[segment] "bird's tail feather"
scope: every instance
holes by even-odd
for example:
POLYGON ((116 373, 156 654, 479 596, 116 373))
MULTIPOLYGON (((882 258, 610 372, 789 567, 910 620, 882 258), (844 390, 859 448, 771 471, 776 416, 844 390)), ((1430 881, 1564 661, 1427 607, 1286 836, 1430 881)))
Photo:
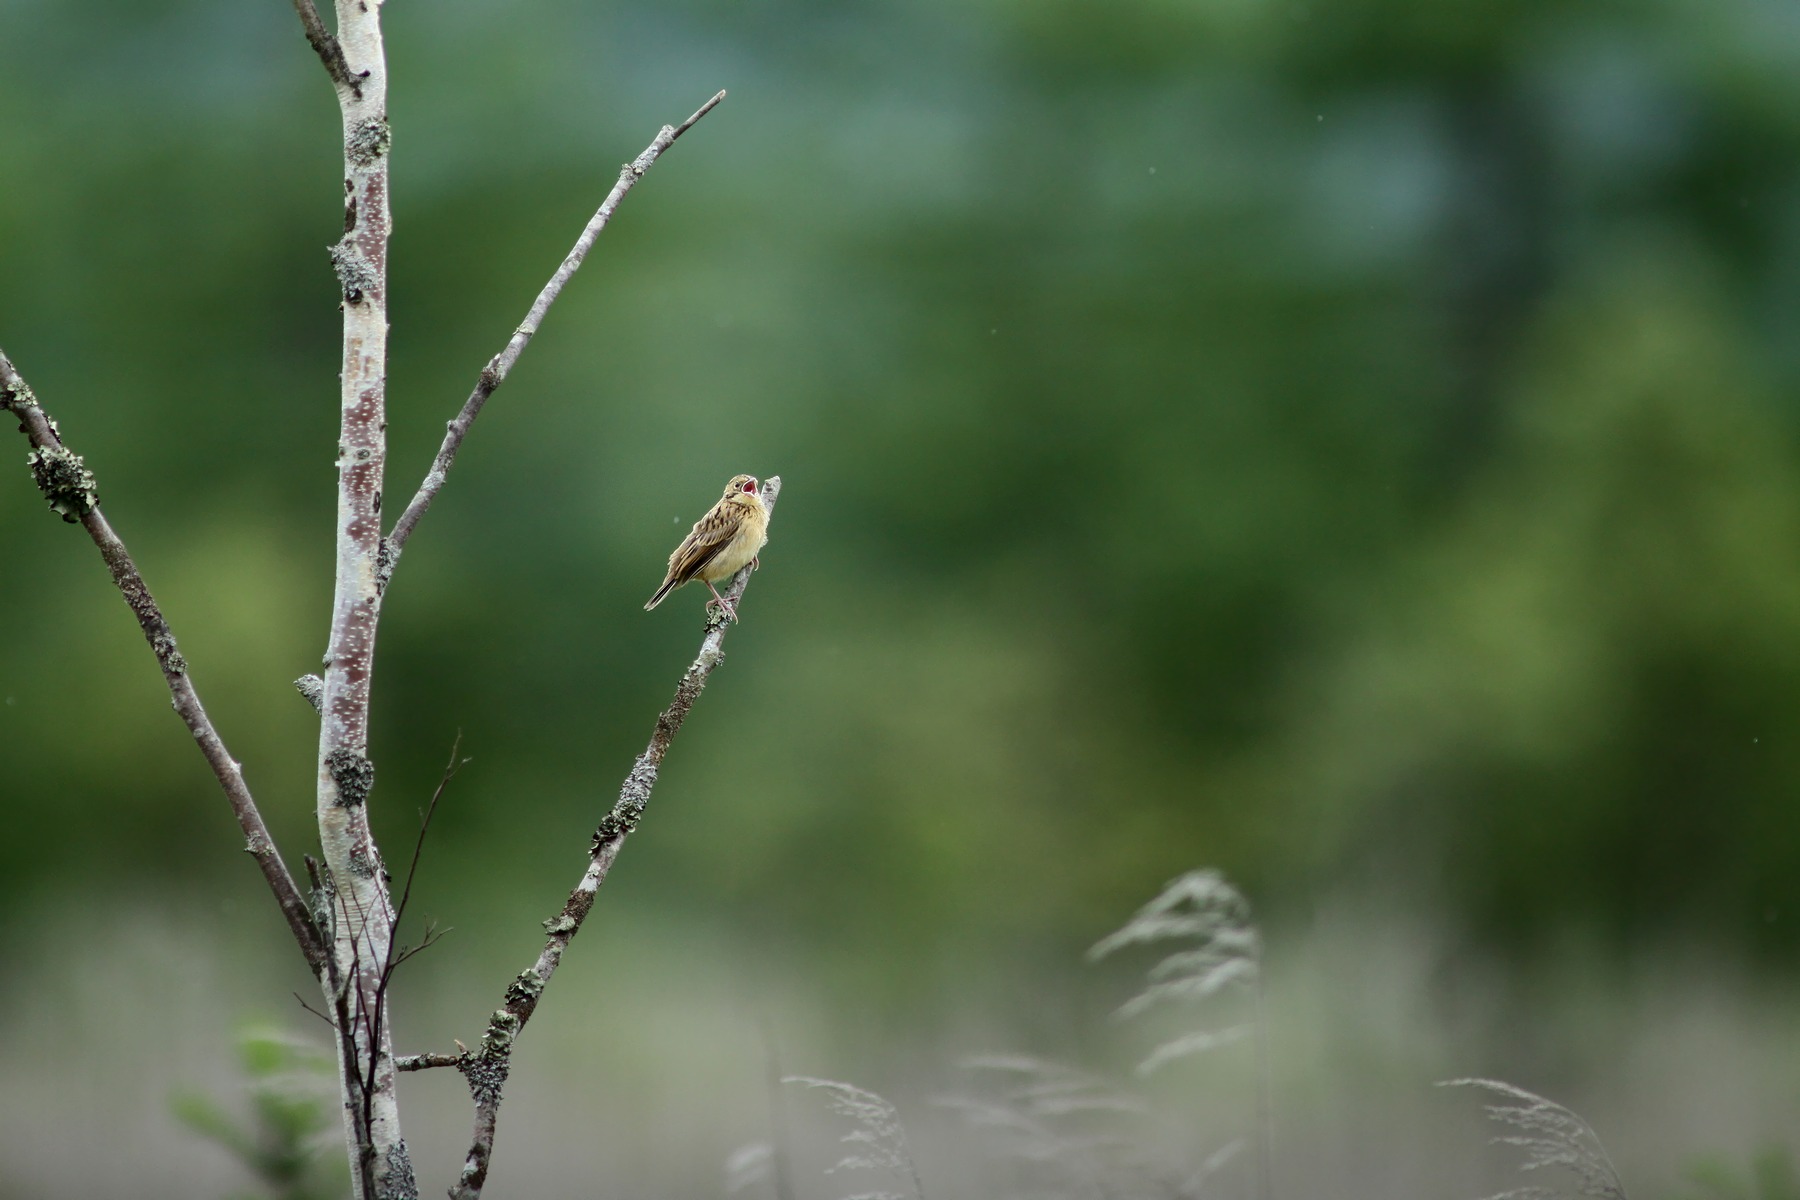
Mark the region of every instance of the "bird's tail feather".
POLYGON ((646 611, 654 609, 680 582, 674 579, 667 579, 644 606, 646 611))

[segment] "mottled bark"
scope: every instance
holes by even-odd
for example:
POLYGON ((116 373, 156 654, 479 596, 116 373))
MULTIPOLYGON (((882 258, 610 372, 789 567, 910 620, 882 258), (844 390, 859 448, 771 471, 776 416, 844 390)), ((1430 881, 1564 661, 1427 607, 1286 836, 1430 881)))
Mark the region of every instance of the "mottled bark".
POLYGON ((380 597, 381 515, 386 446, 387 255, 390 224, 385 58, 377 0, 338 0, 336 36, 326 33, 309 3, 299 0, 295 7, 334 85, 341 111, 344 158, 344 234, 330 254, 340 285, 343 318, 334 599, 323 680, 317 778, 317 811, 323 857, 329 872, 331 965, 325 984, 327 1004, 336 1024, 346 1138, 352 1147, 352 1187, 358 1200, 417 1197, 400 1126, 383 976, 392 944, 394 915, 381 858, 370 833, 367 804, 375 773, 368 756, 368 725, 380 597))

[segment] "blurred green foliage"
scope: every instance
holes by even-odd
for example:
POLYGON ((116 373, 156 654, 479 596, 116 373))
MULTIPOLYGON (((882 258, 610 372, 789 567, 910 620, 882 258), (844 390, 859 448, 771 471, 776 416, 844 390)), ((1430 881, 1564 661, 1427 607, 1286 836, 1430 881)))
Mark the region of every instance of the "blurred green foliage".
MULTIPOLYGON (((1794 396, 1800 358, 1800 9, 1774 0, 1480 0, 1476 3, 1026 0, 527 3, 390 8, 394 166, 390 489, 410 495, 449 417, 629 156, 721 86, 732 94, 636 191, 475 431, 389 593, 376 688, 377 817, 396 857, 457 730, 474 760, 440 813, 415 904, 478 938, 553 911, 578 872, 581 847, 699 639, 699 597, 640 612, 671 546, 733 471, 783 475, 787 489, 728 661, 671 757, 649 819, 609 888, 613 910, 786 941, 844 980, 926 981, 1004 949, 1067 961, 1153 884, 1199 862, 1225 868, 1278 924, 1343 886, 1382 888, 1520 951, 1596 929, 1616 944, 1674 931, 1791 960, 1800 942, 1783 883, 1800 871, 1800 519, 1794 396)), ((0 339, 99 478, 103 503, 165 605, 206 699, 296 867, 308 834, 316 726, 287 681, 317 667, 329 609, 337 317, 325 246, 339 234, 336 108, 286 5, 28 0, 1 8, 0 339)), ((79 889, 103 860, 146 888, 257 889, 231 825, 91 547, 41 509, 17 444, 0 488, 0 788, 15 824, 0 852, 0 894, 79 889)))
POLYGON ((348 1176, 336 1143, 340 1128, 337 1112, 335 1062, 308 1044, 270 1027, 245 1027, 237 1037, 240 1066, 248 1081, 247 1113, 195 1092, 177 1094, 170 1103, 175 1115, 188 1129, 227 1150, 260 1184, 260 1195, 285 1200, 323 1200, 344 1194, 348 1176))
POLYGON ((1790 1153, 1783 1147, 1773 1146, 1756 1153, 1747 1171, 1734 1165, 1724 1155, 1710 1156, 1694 1163, 1688 1173, 1688 1193, 1704 1200, 1796 1200, 1800 1195, 1800 1185, 1790 1153))

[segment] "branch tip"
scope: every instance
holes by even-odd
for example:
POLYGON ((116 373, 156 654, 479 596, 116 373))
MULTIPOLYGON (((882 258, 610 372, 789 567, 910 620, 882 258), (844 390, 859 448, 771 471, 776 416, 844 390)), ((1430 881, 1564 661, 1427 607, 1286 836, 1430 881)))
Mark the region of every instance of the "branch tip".
POLYGON ((727 91, 722 89, 709 99, 693 114, 679 126, 674 128, 670 136, 671 142, 683 134, 711 111, 727 97, 727 91))
MULTIPOLYGON (((720 90, 677 127, 664 126, 637 159, 625 165, 618 180, 541 291, 503 349, 486 363, 457 416, 449 421, 438 452, 417 491, 398 518, 385 542, 386 555, 377 588, 383 593, 407 541, 443 485, 469 429, 488 399, 503 383, 516 362, 541 327, 546 315, 584 259, 625 195, 673 142, 725 99, 727 92, 720 90)), ((348 299, 351 280, 344 278, 343 264, 338 263, 348 299)))

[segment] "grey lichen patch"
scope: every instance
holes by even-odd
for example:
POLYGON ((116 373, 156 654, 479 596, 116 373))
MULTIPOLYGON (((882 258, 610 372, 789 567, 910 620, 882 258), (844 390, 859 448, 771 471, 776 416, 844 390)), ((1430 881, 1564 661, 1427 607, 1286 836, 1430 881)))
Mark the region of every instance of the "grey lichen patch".
POLYGON ((602 818, 593 837, 590 847, 590 853, 597 853, 607 844, 618 841, 635 830, 642 819, 644 808, 643 802, 622 798, 609 813, 602 818))
POLYGON ((32 389, 21 380, 15 387, 0 383, 0 409, 13 411, 21 414, 27 409, 40 407, 32 389))
POLYGON ((375 768, 365 755, 345 747, 339 747, 328 753, 326 766, 337 786, 336 804, 341 807, 356 807, 365 803, 374 783, 375 768))
POLYGON ((620 799, 598 825, 590 846, 590 854, 597 853, 606 845, 620 840, 635 830, 640 822, 658 775, 658 765, 646 754, 637 759, 621 790, 620 799))
POLYGON ((379 858, 373 855, 368 847, 359 844, 351 847, 349 855, 348 866, 352 873, 363 879, 372 879, 380 868, 379 858))
POLYGON ((509 1072, 509 1063, 504 1055, 497 1057, 471 1056, 464 1058, 458 1065, 468 1084, 473 1098, 479 1104, 491 1105, 498 1103, 509 1072))
POLYGON ((307 866, 312 877, 313 885, 309 892, 308 903, 314 920, 326 941, 331 940, 335 923, 336 911, 335 906, 336 888, 330 869, 327 865, 308 855, 307 866))
POLYGON ((578 927, 578 923, 574 917, 566 913, 562 913, 555 917, 541 922, 547 933, 556 935, 574 932, 578 927))
POLYGON ((640 817, 658 778, 658 765, 643 753, 636 760, 621 789, 621 803, 632 805, 640 817))
POLYGON ((390 537, 382 536, 377 545, 376 578, 378 592, 384 592, 397 561, 397 553, 390 537))
POLYGON ((379 280, 373 266, 354 242, 347 239, 330 246, 329 251, 334 269, 338 277, 344 301, 351 304, 361 303, 368 292, 374 290, 379 280))
POLYGON ((324 695, 324 681, 317 675, 309 674, 296 679, 293 685, 314 710, 322 715, 324 695))
POLYGON ((419 1191, 409 1153, 402 1139, 391 1145, 387 1150, 384 1170, 377 1182, 376 1195, 380 1200, 419 1200, 419 1191))
POLYGON ((391 130, 385 118, 378 117, 367 119, 357 124, 348 135, 345 143, 346 157, 352 163, 361 167, 368 167, 388 152, 391 146, 391 130))
POLYGON ((81 457, 60 446, 42 448, 32 451, 27 460, 36 483, 53 510, 60 514, 65 522, 77 523, 97 505, 97 484, 92 472, 86 468, 81 457))
POLYGON ((172 633, 164 629, 150 636, 150 644, 156 656, 166 672, 171 675, 182 676, 188 671, 184 656, 179 651, 172 633))

